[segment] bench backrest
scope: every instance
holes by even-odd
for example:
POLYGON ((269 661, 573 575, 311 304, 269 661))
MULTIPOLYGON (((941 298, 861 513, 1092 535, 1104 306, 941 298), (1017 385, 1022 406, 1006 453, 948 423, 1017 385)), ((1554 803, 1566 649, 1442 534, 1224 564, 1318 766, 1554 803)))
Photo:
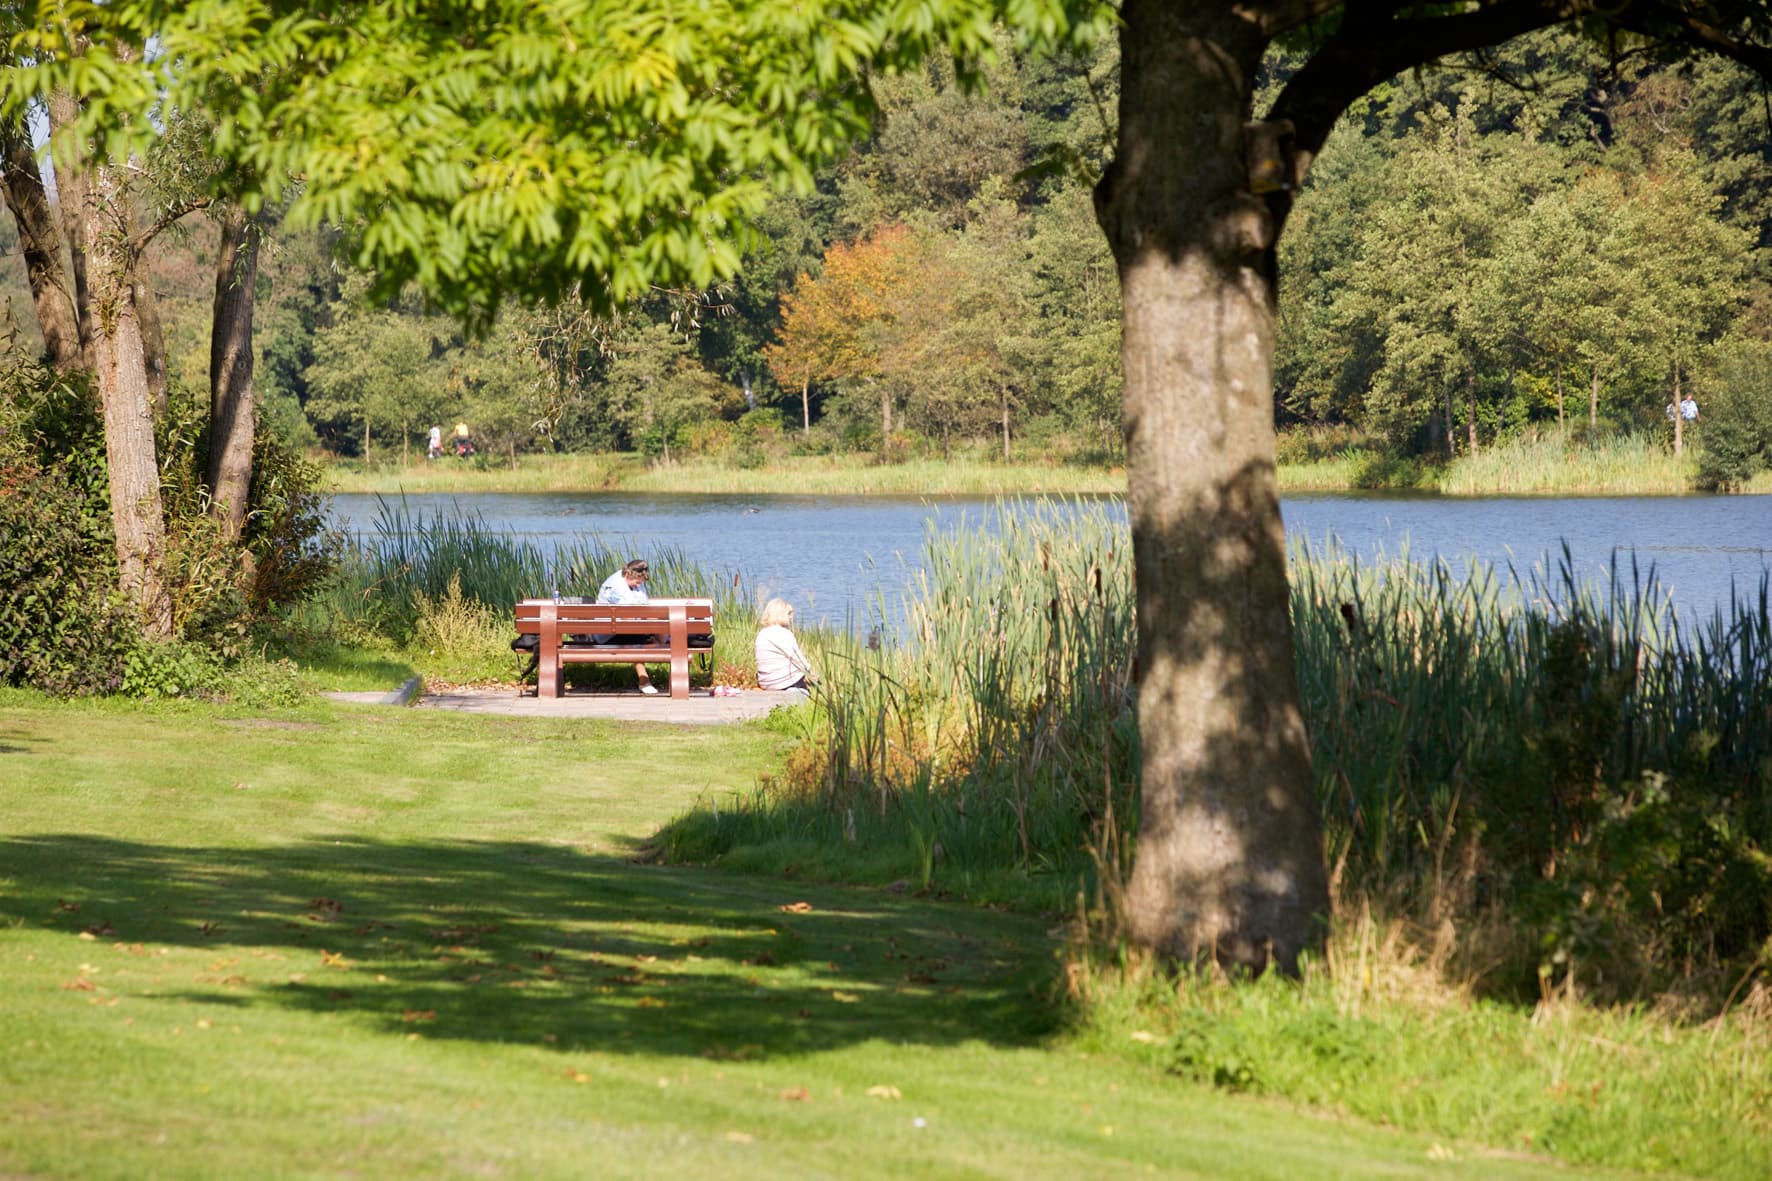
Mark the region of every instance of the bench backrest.
POLYGON ((520 634, 541 634, 544 609, 554 610, 560 632, 601 634, 667 629, 675 606, 683 607, 686 635, 710 635, 713 628, 713 599, 654 599, 644 604, 621 605, 564 603, 556 604, 550 599, 524 599, 515 605, 516 630, 520 634))

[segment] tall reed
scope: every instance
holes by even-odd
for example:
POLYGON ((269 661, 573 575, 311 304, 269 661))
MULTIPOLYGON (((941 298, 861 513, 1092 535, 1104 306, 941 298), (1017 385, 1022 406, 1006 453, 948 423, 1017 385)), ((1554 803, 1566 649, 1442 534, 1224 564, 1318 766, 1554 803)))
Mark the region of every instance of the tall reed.
POLYGON ((356 538, 346 554, 338 580, 311 608, 335 621, 357 625, 404 642, 418 618, 421 599, 439 600, 450 594, 453 582, 461 599, 507 615, 519 599, 552 594, 594 595, 603 580, 631 557, 646 557, 653 575, 648 590, 656 597, 703 597, 715 599, 716 662, 751 663, 749 643, 755 632, 756 604, 739 573, 709 570, 678 546, 651 547, 586 532, 552 549, 496 530, 480 515, 440 509, 428 514, 401 499, 380 499, 371 529, 356 538))
MULTIPOLYGON (((1499 987, 1529 990, 1581 970, 1584 983, 1626 992, 1663 978, 1763 957, 1772 928, 1772 610, 1766 587, 1693 627, 1681 621, 1645 571, 1616 567, 1601 587, 1578 583, 1567 553, 1530 571, 1403 560, 1375 566, 1301 548, 1294 551, 1292 612, 1327 846, 1340 890, 1436 925, 1505 919, 1519 939, 1493 967, 1499 987)), ((929 535, 922 566, 898 600, 875 603, 877 647, 836 637, 827 647, 819 711, 785 777, 721 813, 685 816, 666 836, 680 857, 777 858, 809 873, 885 878, 1032 906, 1059 907, 1079 889, 1112 895, 1138 823, 1131 565, 1125 526, 1086 503, 1006 514, 998 529, 929 535)))

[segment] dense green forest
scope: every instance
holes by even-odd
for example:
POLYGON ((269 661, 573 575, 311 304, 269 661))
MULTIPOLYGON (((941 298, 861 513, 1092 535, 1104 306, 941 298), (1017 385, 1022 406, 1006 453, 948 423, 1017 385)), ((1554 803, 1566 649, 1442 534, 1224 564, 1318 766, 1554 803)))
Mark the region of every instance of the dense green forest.
MULTIPOLYGON (((663 458, 707 453, 745 464, 784 450, 946 455, 954 450, 1109 462, 1119 459, 1119 294, 1110 256, 1094 220, 1090 187, 1112 140, 1117 66, 1109 44, 1093 60, 1002 57, 981 93, 966 94, 945 66, 875 81, 883 129, 803 197, 778 196, 752 239, 741 279, 710 291, 662 291, 612 317, 571 305, 508 311, 477 337, 412 299, 369 301, 370 278, 337 261, 347 228, 270 234, 258 281, 257 376, 262 413, 289 443, 343 457, 420 457, 429 427, 467 422, 485 454, 632 449, 663 458)), ((1667 66, 1552 31, 1380 87, 1345 120, 1315 166, 1282 245, 1277 422, 1295 429, 1289 458, 1361 444, 1397 457, 1452 458, 1533 434, 1583 441, 1637 433, 1676 444, 1666 407, 1695 393, 1710 485, 1738 483, 1764 464, 1772 418, 1772 306, 1764 261, 1772 240, 1772 103, 1758 78, 1721 58, 1667 66)), ((149 252, 174 387, 205 387, 217 228, 189 217, 149 252)), ((28 301, 10 223, 0 228, 11 314, 28 326, 28 301)), ((1270 60, 1270 89, 1284 82, 1292 62, 1270 60)))

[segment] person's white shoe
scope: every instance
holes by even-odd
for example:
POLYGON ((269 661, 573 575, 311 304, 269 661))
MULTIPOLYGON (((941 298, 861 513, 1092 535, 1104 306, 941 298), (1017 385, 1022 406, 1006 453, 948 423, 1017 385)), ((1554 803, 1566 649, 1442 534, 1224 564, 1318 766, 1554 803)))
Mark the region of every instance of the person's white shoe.
POLYGON ((659 691, 656 686, 649 683, 644 684, 639 687, 641 693, 645 695, 657 695, 659 691))

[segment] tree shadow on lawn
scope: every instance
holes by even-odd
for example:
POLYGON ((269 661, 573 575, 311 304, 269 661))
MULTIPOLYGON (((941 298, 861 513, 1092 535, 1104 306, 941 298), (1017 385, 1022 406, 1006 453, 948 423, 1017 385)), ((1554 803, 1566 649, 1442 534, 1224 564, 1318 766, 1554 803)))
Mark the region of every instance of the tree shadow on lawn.
POLYGON ((0 923, 92 936, 101 946, 203 948, 216 954, 202 973, 163 957, 161 982, 138 985, 139 995, 247 1008, 267 1006, 353 1016, 383 1032, 495 1042, 544 1042, 561 1049, 757 1058, 832 1048, 870 1039, 940 1045, 970 1039, 1029 1045, 1056 1029, 1050 942, 1037 919, 897 897, 706 871, 651 867, 549 845, 515 842, 383 842, 343 836, 261 848, 183 848, 72 834, 0 840, 0 858, 15 889, 0 899, 0 923))

